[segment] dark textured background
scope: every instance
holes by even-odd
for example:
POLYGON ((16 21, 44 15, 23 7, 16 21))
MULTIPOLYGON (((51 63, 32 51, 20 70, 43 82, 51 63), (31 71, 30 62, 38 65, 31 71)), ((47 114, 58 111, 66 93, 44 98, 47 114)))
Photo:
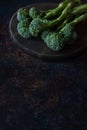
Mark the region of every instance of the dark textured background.
MULTIPOLYGON (((38 0, 35 2, 35 0, 30 1, 28 0, 6 0, 8 1, 2 0, 4 1, 0 1, 0 130, 79 130, 79 129, 83 130, 87 130, 87 53, 85 50, 84 54, 71 61, 65 62, 56 63, 50 62, 51 63, 41 61, 30 56, 26 54, 19 49, 14 45, 9 36, 8 29, 8 25, 10 18, 15 11, 20 7, 25 6, 25 5, 38 2, 42 2, 41 0, 38 0)), ((47 1, 45 0, 44 2, 56 2, 59 0, 51 0, 47 1)))

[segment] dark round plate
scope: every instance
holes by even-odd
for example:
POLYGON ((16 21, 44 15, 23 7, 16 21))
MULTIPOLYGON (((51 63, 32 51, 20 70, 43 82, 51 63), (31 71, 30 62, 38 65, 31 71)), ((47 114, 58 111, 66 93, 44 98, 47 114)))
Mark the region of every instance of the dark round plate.
MULTIPOLYGON (((16 27, 18 22, 16 17, 17 11, 12 17, 9 24, 9 29, 11 37, 14 42, 15 43, 23 50, 27 53, 38 58, 43 59, 48 61, 49 60, 51 61, 58 60, 56 61, 68 59, 72 57, 77 56, 81 52, 85 51, 84 50, 87 46, 87 37, 86 35, 82 36, 84 33, 84 31, 87 29, 81 28, 83 29, 79 31, 83 32, 79 35, 81 35, 77 42, 75 44, 68 46, 66 46, 63 50, 59 52, 55 52, 49 49, 46 45, 42 40, 38 38, 26 39, 22 38, 18 33, 16 27)), ((54 3, 37 3, 39 4, 35 4, 24 7, 24 8, 28 8, 28 9, 33 6, 34 6, 38 9, 44 10, 52 8, 57 7, 58 4, 54 3)))

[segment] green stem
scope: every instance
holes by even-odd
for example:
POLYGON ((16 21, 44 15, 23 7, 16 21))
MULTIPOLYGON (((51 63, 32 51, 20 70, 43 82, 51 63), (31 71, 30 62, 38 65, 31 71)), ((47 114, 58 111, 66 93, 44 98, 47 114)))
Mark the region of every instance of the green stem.
POLYGON ((82 4, 84 5, 80 5, 74 8, 72 12, 72 15, 77 15, 82 13, 87 12, 87 4, 82 4))
POLYGON ((71 0, 66 0, 63 2, 59 3, 59 5, 58 6, 47 13, 46 14, 44 17, 44 19, 47 19, 51 17, 56 15, 57 13, 57 15, 60 14, 60 13, 66 6, 68 2, 73 1, 71 0))
POLYGON ((58 31, 64 27, 68 22, 69 24, 70 19, 66 19, 60 26, 58 26, 56 30, 58 31))
POLYGON ((59 15, 61 16, 49 23, 49 28, 51 25, 51 27, 58 24, 64 20, 67 16, 70 11, 71 8, 73 4, 72 3, 68 3, 67 7, 63 10, 61 15, 59 15))
POLYGON ((79 23, 82 21, 86 20, 87 18, 87 13, 84 14, 76 18, 71 22, 70 23, 69 22, 70 26, 74 27, 79 23))
MULTIPOLYGON (((83 4, 83 5, 78 6, 73 9, 72 14, 71 16, 70 14, 70 17, 66 19, 63 23, 63 24, 58 27, 57 30, 57 31, 64 27, 67 23, 69 23, 70 18, 72 18, 73 14, 74 16, 77 15, 78 15, 82 13, 87 12, 87 4, 83 4)), ((75 20, 71 23, 73 24, 74 23, 78 20, 81 20, 79 19, 83 17, 82 15, 80 18, 76 18, 77 20, 75 20)))
POLYGON ((45 13, 47 14, 42 18, 47 19, 51 17, 56 15, 57 13, 57 17, 61 12, 63 10, 64 10, 68 3, 73 2, 74 3, 81 4, 81 0, 64 0, 63 2, 59 3, 59 5, 55 8, 49 11, 47 12, 49 13, 45 13))
POLYGON ((44 17, 44 19, 47 19, 53 16, 55 16, 55 14, 59 14, 59 12, 63 10, 64 6, 63 8, 63 3, 61 3, 57 6, 58 7, 52 10, 47 13, 46 14, 44 17))

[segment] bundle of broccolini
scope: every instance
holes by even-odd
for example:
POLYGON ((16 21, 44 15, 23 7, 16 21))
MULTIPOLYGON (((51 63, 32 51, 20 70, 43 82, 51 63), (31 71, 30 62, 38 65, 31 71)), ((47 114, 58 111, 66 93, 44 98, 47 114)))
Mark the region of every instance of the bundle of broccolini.
POLYGON ((22 8, 18 10, 17 15, 17 20, 19 21, 17 25, 17 30, 18 32, 22 37, 27 39, 31 37, 38 37, 40 36, 41 38, 51 50, 55 51, 59 51, 63 49, 66 44, 71 44, 75 42, 78 38, 78 34, 75 29, 75 28, 77 25, 77 24, 86 19, 87 19, 87 4, 82 3, 81 0, 64 0, 63 2, 59 3, 57 7, 53 9, 45 10, 47 11, 41 10, 39 10, 35 7, 31 7, 30 9, 24 9, 22 8))

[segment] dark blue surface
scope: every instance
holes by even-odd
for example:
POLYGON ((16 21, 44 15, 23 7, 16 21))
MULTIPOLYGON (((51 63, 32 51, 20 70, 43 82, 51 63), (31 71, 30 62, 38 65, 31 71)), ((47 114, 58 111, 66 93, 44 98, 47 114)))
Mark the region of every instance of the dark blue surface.
MULTIPOLYGON (((4 1, 0 1, 0 23, 1 21, 0 28, 0 130, 79 130, 79 129, 83 130, 87 130, 87 52, 80 56, 75 59, 71 60, 71 62, 54 63, 50 62, 50 63, 40 61, 29 56, 24 53, 13 44, 9 36, 8 29, 8 25, 10 18, 15 11, 20 7, 30 4, 38 2, 43 2, 40 0, 36 0, 38 1, 32 0, 33 1, 25 0, 13 0, 15 1, 7 0, 8 1, 2 0, 4 1)), ((44 2, 57 2, 57 0, 47 0, 49 1, 44 0, 44 2)))

